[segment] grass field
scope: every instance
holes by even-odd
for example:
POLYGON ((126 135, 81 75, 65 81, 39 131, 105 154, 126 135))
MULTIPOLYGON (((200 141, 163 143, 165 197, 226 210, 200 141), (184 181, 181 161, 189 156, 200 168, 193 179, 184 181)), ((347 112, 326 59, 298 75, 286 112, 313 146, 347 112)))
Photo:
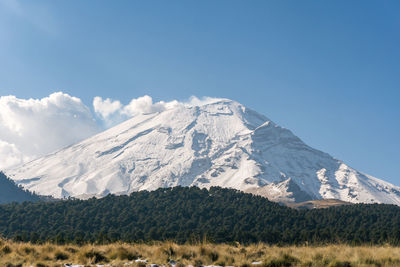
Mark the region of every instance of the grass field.
POLYGON ((147 244, 127 244, 119 243, 107 245, 86 245, 82 246, 66 245, 61 246, 52 244, 35 245, 27 243, 16 243, 0 239, 0 266, 32 266, 36 267, 53 266, 65 266, 65 264, 72 264, 88 266, 94 266, 103 264, 111 266, 131 266, 142 267, 151 264, 170 266, 172 261, 176 261, 176 267, 187 265, 197 266, 208 265, 255 267, 272 266, 400 266, 400 248, 387 246, 361 246, 353 247, 342 245, 332 245, 320 247, 303 246, 299 247, 279 247, 260 244, 245 246, 239 245, 213 244, 203 243, 196 245, 180 245, 170 242, 147 244), (135 260, 147 260, 147 263, 135 260))

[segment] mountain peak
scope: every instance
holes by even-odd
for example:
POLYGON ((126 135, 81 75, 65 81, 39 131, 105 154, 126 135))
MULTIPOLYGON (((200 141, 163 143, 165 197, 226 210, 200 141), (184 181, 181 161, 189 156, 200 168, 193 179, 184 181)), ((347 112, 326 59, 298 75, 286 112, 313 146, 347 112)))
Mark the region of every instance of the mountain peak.
POLYGON ((139 115, 106 131, 81 142, 7 172, 10 177, 26 188, 42 194, 51 194, 56 197, 76 197, 103 196, 110 193, 117 194, 127 194, 140 190, 154 190, 161 187, 188 186, 210 187, 217 186, 233 188, 265 196, 274 201, 301 201, 333 198, 355 203, 360 202, 370 203, 374 202, 400 204, 400 188, 375 178, 363 174, 351 168, 327 154, 309 147, 289 130, 281 127, 262 115, 235 101, 227 99, 214 99, 183 105, 176 105, 162 112, 139 115))

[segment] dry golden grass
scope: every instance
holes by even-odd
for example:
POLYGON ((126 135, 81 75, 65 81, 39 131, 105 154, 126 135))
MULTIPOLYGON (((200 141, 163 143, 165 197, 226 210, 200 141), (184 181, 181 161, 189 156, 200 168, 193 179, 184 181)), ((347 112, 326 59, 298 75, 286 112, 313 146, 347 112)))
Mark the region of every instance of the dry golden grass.
POLYGON ((143 267, 145 263, 135 262, 136 259, 146 259, 150 263, 168 266, 168 263, 172 260, 177 262, 177 267, 185 265, 191 265, 195 266, 206 265, 237 266, 245 267, 250 266, 256 267, 273 266, 400 266, 400 248, 387 246, 363 246, 353 247, 342 245, 332 245, 320 247, 301 246, 279 247, 262 244, 243 246, 239 244, 235 245, 202 243, 195 245, 188 244, 180 245, 170 242, 163 242, 151 244, 128 244, 118 243, 106 245, 86 245, 82 246, 66 245, 61 246, 52 244, 37 245, 26 243, 16 243, 0 239, 0 266, 27 266, 44 267, 63 266, 67 263, 72 264, 79 264, 87 266, 95 266, 95 264, 108 264, 112 266, 128 266, 143 267), (259 264, 252 264, 259 261, 259 264))

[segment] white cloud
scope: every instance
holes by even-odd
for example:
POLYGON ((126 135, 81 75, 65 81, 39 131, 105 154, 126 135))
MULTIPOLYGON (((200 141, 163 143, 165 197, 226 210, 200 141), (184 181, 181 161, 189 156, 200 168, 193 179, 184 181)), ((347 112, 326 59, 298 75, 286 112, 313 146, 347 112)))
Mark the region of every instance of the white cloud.
POLYGON ((52 94, 48 97, 40 99, 20 99, 14 96, 6 96, 0 97, 0 159, 0 169, 4 169, 27 161, 54 151, 88 137, 96 133, 100 130, 95 121, 89 108, 83 104, 79 98, 68 96, 70 95, 58 92, 52 94))
POLYGON ((0 140, 0 155, 1 159, 0 166, 0 170, 7 167, 12 166, 18 165, 22 163, 30 160, 28 156, 23 155, 21 151, 19 151, 15 144, 11 144, 4 141, 0 140))
POLYGON ((162 101, 154 103, 151 97, 147 95, 141 97, 132 99, 128 105, 122 105, 120 101, 116 100, 112 100, 108 98, 103 100, 101 97, 97 96, 94 98, 93 103, 94 110, 99 117, 104 121, 106 127, 110 127, 115 125, 125 120, 140 114, 149 113, 161 112, 165 110, 173 107, 180 104, 182 104, 175 100, 170 102, 166 102, 162 101))
POLYGON ((145 96, 134 99, 132 99, 128 105, 124 107, 123 112, 125 114, 131 117, 139 114, 146 113, 150 113, 161 112, 165 110, 173 107, 179 104, 176 100, 170 102, 166 102, 162 101, 154 103, 153 102, 151 97, 147 95, 145 95, 145 96))
POLYGON ((187 106, 201 106, 213 103, 224 100, 225 99, 219 98, 210 97, 206 96, 201 98, 199 98, 195 96, 191 96, 188 101, 182 103, 187 106))
POLYGON ((102 118, 106 118, 117 112, 119 112, 122 107, 122 104, 118 101, 114 101, 109 98, 108 98, 104 100, 100 97, 96 96, 93 101, 93 105, 95 112, 99 114, 102 118))
POLYGON ((96 96, 93 101, 93 106, 96 113, 99 117, 103 120, 106 127, 110 127, 115 125, 125 120, 140 114, 149 113, 161 112, 168 109, 175 107, 179 105, 190 106, 199 106, 216 102, 222 100, 218 98, 207 97, 199 98, 193 96, 187 101, 182 102, 175 100, 168 102, 161 101, 154 103, 151 97, 147 95, 141 97, 132 99, 129 104, 123 106, 119 100, 113 100, 108 98, 103 100, 100 96, 96 96))

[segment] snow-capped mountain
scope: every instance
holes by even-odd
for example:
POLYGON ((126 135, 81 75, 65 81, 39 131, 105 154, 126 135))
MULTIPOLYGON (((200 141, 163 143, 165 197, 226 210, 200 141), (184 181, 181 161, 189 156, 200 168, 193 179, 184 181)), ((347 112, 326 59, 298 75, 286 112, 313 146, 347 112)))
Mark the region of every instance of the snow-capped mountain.
POLYGON ((370 203, 374 202, 400 204, 400 188, 391 184, 359 172, 327 154, 307 146, 289 130, 277 125, 264 116, 253 111, 236 102, 224 99, 213 103, 196 106, 179 105, 162 112, 139 115, 117 126, 81 142, 14 169, 6 171, 7 175, 26 188, 41 194, 57 197, 77 197, 104 196, 109 193, 126 194, 140 190, 153 190, 160 187, 185 186, 195 186, 204 187, 217 186, 233 188, 265 196, 274 201, 304 201, 314 199, 336 199, 356 203, 361 202, 370 203))

